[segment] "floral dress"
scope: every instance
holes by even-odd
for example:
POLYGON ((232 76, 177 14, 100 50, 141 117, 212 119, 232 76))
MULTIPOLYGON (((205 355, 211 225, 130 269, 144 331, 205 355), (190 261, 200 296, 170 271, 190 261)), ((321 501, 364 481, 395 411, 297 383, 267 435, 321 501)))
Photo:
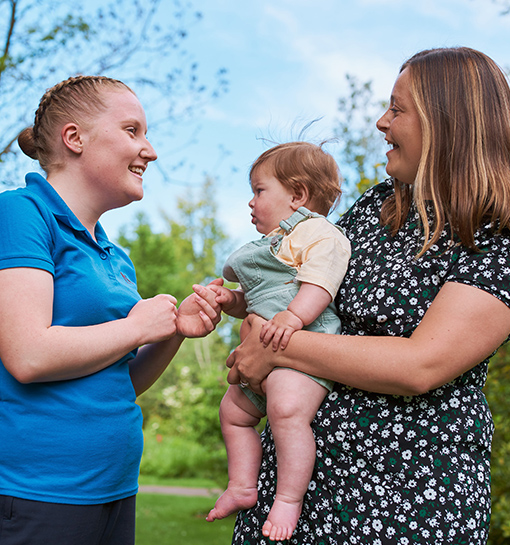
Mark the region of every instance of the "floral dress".
MULTIPOLYGON (((317 443, 316 463, 297 527, 289 543, 295 545, 339 545, 484 544, 487 539, 490 515, 490 450, 493 427, 490 411, 482 391, 489 363, 485 360, 452 382, 425 394, 412 397, 376 394, 338 384, 321 406, 312 425, 317 443)), ((474 238, 482 253, 476 253, 459 245, 450 247, 448 232, 420 259, 414 258, 424 242, 418 214, 413 208, 401 230, 393 237, 379 222, 381 204, 394 189, 390 180, 369 189, 340 221, 352 243, 352 257, 337 300, 344 335, 410 336, 441 287, 447 282, 463 283, 485 290, 510 306, 510 233, 492 235, 488 226, 480 229, 474 238)), ((276 474, 276 456, 270 426, 262 433, 263 457, 260 471, 258 502, 254 507, 238 514, 232 543, 236 545, 256 545, 270 543, 260 532, 275 496, 276 474)))

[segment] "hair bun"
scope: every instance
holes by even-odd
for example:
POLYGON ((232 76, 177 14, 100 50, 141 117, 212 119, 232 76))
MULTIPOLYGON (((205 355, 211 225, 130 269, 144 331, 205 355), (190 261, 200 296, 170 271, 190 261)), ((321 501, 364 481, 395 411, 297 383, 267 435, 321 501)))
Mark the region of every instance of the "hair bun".
POLYGON ((21 131, 17 138, 19 146, 23 153, 35 160, 39 159, 38 158, 37 149, 35 144, 34 137, 33 127, 28 127, 21 131))

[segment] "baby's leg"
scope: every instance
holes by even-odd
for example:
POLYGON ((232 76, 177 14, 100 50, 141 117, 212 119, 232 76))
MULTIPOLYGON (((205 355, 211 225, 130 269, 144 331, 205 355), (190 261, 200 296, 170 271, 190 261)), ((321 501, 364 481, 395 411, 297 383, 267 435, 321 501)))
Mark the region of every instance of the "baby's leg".
POLYGON ((261 448, 260 437, 255 427, 263 416, 237 385, 229 387, 220 405, 220 422, 227 452, 229 482, 227 489, 216 502, 215 506, 205 520, 210 521, 223 518, 233 513, 253 506, 257 500, 257 482, 261 459, 261 448))
POLYGON ((269 376, 267 382, 267 412, 275 442, 277 457, 277 487, 275 500, 263 528, 263 535, 276 542, 290 539, 301 513, 303 497, 308 487, 312 474, 316 456, 316 447, 313 432, 310 425, 328 390, 306 375, 288 369, 277 368, 269 376))

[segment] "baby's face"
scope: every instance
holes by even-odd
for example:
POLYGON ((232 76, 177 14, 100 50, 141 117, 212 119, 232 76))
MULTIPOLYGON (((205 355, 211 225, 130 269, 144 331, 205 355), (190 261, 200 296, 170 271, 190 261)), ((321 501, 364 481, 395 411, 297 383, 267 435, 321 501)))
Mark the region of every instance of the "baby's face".
POLYGON ((272 173, 261 167, 251 174, 251 184, 254 196, 248 203, 251 209, 252 222, 255 226, 258 232, 265 235, 278 228, 281 221, 290 217, 297 208, 295 204, 296 200, 295 194, 276 179, 272 173))

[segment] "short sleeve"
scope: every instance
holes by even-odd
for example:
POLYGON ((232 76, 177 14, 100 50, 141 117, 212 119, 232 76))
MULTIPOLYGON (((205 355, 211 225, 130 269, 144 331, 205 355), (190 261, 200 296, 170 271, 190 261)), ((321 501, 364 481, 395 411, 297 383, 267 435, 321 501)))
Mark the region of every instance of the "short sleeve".
POLYGON ((278 256, 285 260, 284 255, 292 256, 293 262, 297 269, 296 281, 318 285, 330 293, 333 300, 346 272, 351 250, 349 241, 340 229, 323 218, 312 218, 297 225, 291 234, 284 239, 278 256))
POLYGON ((347 240, 343 241, 335 237, 331 237, 322 239, 316 243, 306 248, 303 252, 303 265, 299 268, 296 278, 298 281, 318 285, 322 287, 329 292, 333 300, 335 297, 346 272, 350 256, 350 246, 347 240))
POLYGON ((483 242, 476 240, 481 253, 477 253, 464 249, 459 253, 458 258, 446 278, 446 282, 454 282, 466 284, 486 291, 503 302, 510 307, 510 233, 506 231, 502 234, 489 235, 483 242))
POLYGON ((40 203, 28 196, 21 194, 16 190, 5 191, 0 196, 0 269, 23 267, 42 269, 54 274, 54 265, 51 252, 52 242, 51 231, 48 224, 49 214, 40 203))

